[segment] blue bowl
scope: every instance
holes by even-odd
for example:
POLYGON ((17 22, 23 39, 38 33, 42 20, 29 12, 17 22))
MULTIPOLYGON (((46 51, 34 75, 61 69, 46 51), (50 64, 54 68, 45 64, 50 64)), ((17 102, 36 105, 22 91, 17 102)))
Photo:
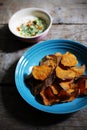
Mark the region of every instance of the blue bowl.
MULTIPOLYGON (((55 104, 51 106, 46 106, 42 104, 39 103, 32 94, 30 90, 26 85, 24 82, 24 80, 25 76, 31 73, 32 69, 33 66, 38 65, 40 60, 45 56, 51 54, 53 54, 57 52, 64 53, 68 51, 76 55, 76 56, 78 60, 78 65, 85 64, 87 67, 87 46, 85 46, 77 42, 69 40, 49 40, 47 41, 41 42, 33 46, 26 51, 20 59, 17 65, 15 72, 15 80, 16 86, 18 90, 18 91, 24 100, 29 104, 37 109, 38 109, 45 112, 56 114, 63 114, 75 112, 81 109, 86 107, 87 105, 87 96, 77 98, 71 102, 58 104, 55 104)), ((87 74, 87 70, 86 68, 85 74, 87 74)))

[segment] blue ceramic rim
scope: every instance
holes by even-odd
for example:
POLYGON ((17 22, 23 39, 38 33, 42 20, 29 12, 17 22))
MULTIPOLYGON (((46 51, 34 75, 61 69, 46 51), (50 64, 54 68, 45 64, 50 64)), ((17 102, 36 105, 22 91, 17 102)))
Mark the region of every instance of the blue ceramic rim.
MULTIPOLYGON (((28 49, 20 59, 17 65, 15 73, 15 80, 17 88, 20 94, 23 98, 25 101, 29 103, 29 101, 26 101, 25 97, 24 99, 24 95, 21 95, 21 90, 19 90, 18 85, 16 81, 17 79, 16 78, 18 69, 17 71, 18 67, 19 69, 20 64, 22 61, 24 56, 26 56, 28 51, 31 53, 32 53, 32 50, 35 49, 35 48, 41 46, 39 45, 44 45, 45 44, 46 45, 48 43, 55 42, 59 42, 61 45, 62 41, 63 43, 67 43, 67 45, 71 43, 73 43, 74 46, 76 47, 76 46, 80 46, 83 51, 84 48, 87 52, 87 46, 81 44, 81 43, 70 40, 58 39, 54 40, 49 40, 35 44, 35 45, 28 49)), ((62 111, 58 112, 53 111, 55 112, 45 109, 44 110, 46 112, 57 114, 61 114, 70 113, 74 112, 86 107, 87 105, 84 106, 84 103, 83 106, 81 106, 78 108, 74 110, 71 110, 66 112, 62 111)), ((29 104, 36 108, 42 111, 43 111, 42 109, 32 105, 33 104, 29 104)), ((23 62, 25 62, 24 60, 23 62)), ((71 46, 72 46, 72 45, 71 44, 71 46)), ((42 46, 42 48, 43 48, 43 47, 42 46)), ((79 48, 77 48, 77 49, 78 49, 79 48)), ((18 82, 19 82, 19 81, 18 80, 18 82)))

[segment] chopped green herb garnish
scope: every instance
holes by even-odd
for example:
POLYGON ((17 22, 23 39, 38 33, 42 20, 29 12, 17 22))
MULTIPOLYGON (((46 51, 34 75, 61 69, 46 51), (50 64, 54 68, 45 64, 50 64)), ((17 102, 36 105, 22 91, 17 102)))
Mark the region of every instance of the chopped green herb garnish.
POLYGON ((17 26, 17 30, 21 33, 19 34, 26 37, 27 36, 31 37, 34 36, 35 36, 41 33, 45 30, 47 26, 45 21, 43 19, 39 18, 35 18, 34 20, 30 21, 29 21, 25 24, 21 24, 18 28, 17 26))

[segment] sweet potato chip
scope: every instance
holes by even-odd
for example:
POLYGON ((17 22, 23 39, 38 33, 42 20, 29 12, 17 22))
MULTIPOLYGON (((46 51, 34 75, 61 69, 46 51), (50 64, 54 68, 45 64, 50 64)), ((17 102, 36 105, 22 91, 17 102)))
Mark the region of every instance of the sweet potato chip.
POLYGON ((84 74, 85 70, 85 65, 81 65, 83 66, 77 66, 69 68, 74 72, 75 72, 75 77, 79 77, 84 74))
POLYGON ((86 95, 87 95, 87 75, 83 75, 85 76, 81 76, 80 79, 79 77, 75 83, 77 85, 78 95, 83 95, 81 96, 86 95))
POLYGON ((65 82, 60 82, 59 85, 65 90, 71 89, 70 83, 71 85, 72 80, 65 82))
POLYGON ((53 92, 51 88, 52 87, 48 87, 46 88, 40 92, 40 94, 43 100, 43 103, 46 105, 52 105, 54 103, 59 102, 59 100, 53 92))
POLYGON ((74 89, 75 85, 74 84, 72 88, 72 86, 73 82, 72 84, 73 80, 66 82, 61 82, 60 85, 68 94, 70 94, 74 93, 74 89))
POLYGON ((31 88, 32 88, 31 91, 35 96, 39 96, 38 95, 42 98, 44 106, 45 105, 51 105, 55 103, 64 102, 69 102, 73 100, 77 97, 80 96, 87 95, 87 76, 83 76, 86 69, 86 67, 85 65, 79 66, 77 66, 78 62, 77 57, 73 54, 69 52, 64 53, 66 54, 57 53, 50 55, 45 56, 40 62, 38 66, 34 66, 32 70, 31 76, 27 76, 29 77, 25 79, 30 79, 29 81, 27 80, 28 83, 31 88))
POLYGON ((54 70, 55 68, 59 63, 61 59, 61 55, 56 55, 58 56, 54 55, 49 55, 45 56, 40 62, 40 65, 46 65, 51 66, 54 70))
POLYGON ((57 87, 59 86, 50 85, 52 86, 50 86, 54 94, 57 95, 59 93, 57 87))
POLYGON ((58 52, 57 52, 53 55, 57 56, 61 56, 62 57, 64 55, 58 52))
POLYGON ((69 69, 65 70, 61 68, 58 66, 56 68, 56 76, 61 79, 64 80, 71 79, 75 78, 75 72, 69 69))
POLYGON ((44 64, 52 67, 55 68, 57 64, 55 60, 50 59, 48 60, 47 60, 41 64, 44 64))
POLYGON ((42 81, 46 79, 48 77, 52 70, 52 68, 46 65, 42 65, 40 66, 34 66, 32 70, 32 74, 34 78, 38 80, 42 80, 42 81))
POLYGON ((69 52, 66 52, 62 57, 61 61, 61 65, 62 63, 63 65, 68 67, 75 66, 77 65, 78 61, 75 55, 69 52))

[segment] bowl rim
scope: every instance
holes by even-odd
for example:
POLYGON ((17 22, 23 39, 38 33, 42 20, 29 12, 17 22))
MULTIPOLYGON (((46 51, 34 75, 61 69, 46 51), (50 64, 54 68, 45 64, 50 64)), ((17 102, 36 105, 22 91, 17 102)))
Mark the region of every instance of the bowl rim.
POLYGON ((31 8, 27 8, 21 9, 15 12, 11 17, 8 22, 8 27, 9 29, 12 33, 13 34, 18 37, 21 38, 27 39, 31 39, 36 38, 41 36, 47 32, 48 32, 52 25, 52 21, 53 21, 52 17, 48 11, 44 9, 35 7, 29 7, 31 8), (48 26, 43 32, 38 35, 32 37, 28 37, 20 36, 13 32, 13 30, 12 30, 10 25, 12 20, 19 12, 26 11, 27 10, 35 10, 40 11, 44 13, 49 17, 49 21, 50 21, 48 26))

